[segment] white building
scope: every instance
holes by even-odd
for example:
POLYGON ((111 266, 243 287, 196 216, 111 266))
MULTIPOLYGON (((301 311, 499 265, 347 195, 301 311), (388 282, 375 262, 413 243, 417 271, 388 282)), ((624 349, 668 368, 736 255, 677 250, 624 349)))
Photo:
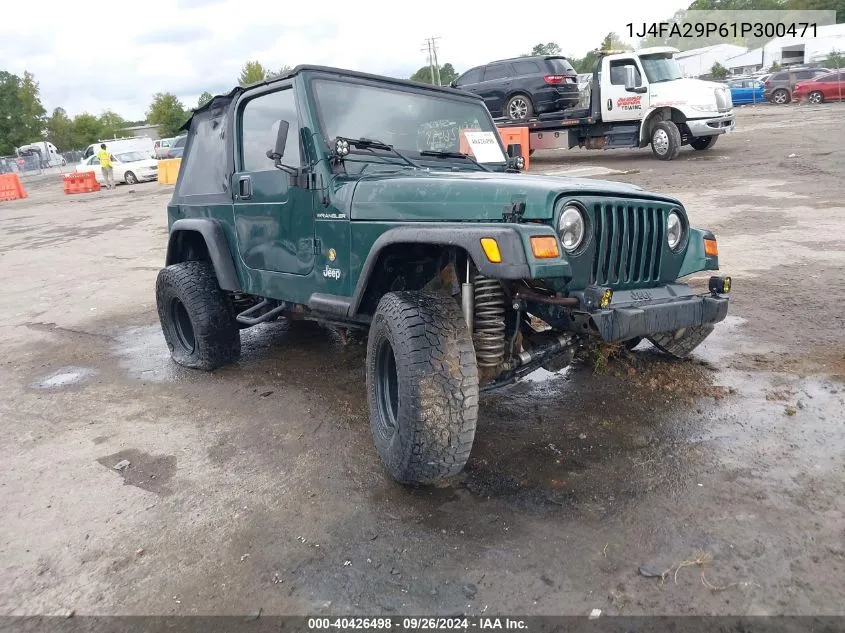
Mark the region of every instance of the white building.
POLYGON ((768 69, 776 62, 783 67, 821 63, 833 52, 845 53, 845 23, 818 27, 815 37, 787 37, 773 39, 764 46, 733 57, 723 64, 734 74, 747 73, 768 69))
POLYGON ((719 63, 725 67, 727 60, 746 52, 747 48, 733 44, 723 43, 677 53, 675 57, 685 77, 697 77, 710 73, 714 63, 719 63))

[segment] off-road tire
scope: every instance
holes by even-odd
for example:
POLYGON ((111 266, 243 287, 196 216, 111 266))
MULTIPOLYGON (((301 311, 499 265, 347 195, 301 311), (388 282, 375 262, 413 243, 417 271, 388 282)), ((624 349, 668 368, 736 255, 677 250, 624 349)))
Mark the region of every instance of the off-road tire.
POLYGON ((507 101, 504 109, 504 113, 507 118, 513 121, 524 121, 533 117, 534 113, 534 107, 531 98, 524 94, 520 93, 514 95, 507 101), (511 111, 512 104, 514 104, 518 101, 524 102, 525 106, 524 115, 520 117, 516 117, 512 116, 511 111))
POLYGON ((394 479, 403 484, 427 484, 458 474, 466 464, 473 444, 478 414, 479 380, 473 343, 460 309, 455 300, 447 295, 404 291, 387 293, 380 301, 370 327, 366 363, 366 382, 371 415, 371 430, 376 448, 387 470, 394 479))
POLYGON ((209 371, 233 362, 240 358, 241 346, 240 335, 230 299, 218 285, 213 265, 204 261, 189 261, 168 266, 159 272, 156 284, 156 295, 159 317, 163 333, 174 361, 183 366, 209 371))
POLYGON ((708 150, 714 146, 718 138, 718 135, 711 135, 709 136, 697 137, 693 138, 690 142, 691 147, 695 150, 702 151, 708 150))
POLYGON ((783 105, 788 104, 791 100, 791 96, 788 90, 784 89, 778 89, 773 92, 771 98, 771 103, 778 105, 783 105))
POLYGON ((677 126, 673 121, 663 120, 658 122, 652 127, 651 134, 651 143, 653 152, 656 157, 661 160, 673 160, 678 154, 681 147, 681 137, 680 132, 677 126))
POLYGON ((665 353, 676 358, 685 358, 711 334, 714 328, 714 325, 700 325, 698 326, 692 326, 676 332, 667 332, 651 335, 648 339, 656 348, 665 353), (677 332, 681 332, 680 336, 677 332))

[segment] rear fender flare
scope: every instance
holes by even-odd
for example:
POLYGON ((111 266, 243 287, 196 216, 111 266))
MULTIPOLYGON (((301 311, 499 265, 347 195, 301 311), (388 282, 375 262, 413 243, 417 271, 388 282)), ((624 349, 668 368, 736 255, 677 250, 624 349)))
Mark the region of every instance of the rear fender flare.
POLYGON ((224 290, 231 291, 241 291, 242 287, 239 281, 231 252, 222 227, 219 221, 209 218, 190 218, 175 221, 170 230, 166 259, 166 265, 179 263, 186 260, 186 254, 182 245, 184 236, 188 233, 199 234, 202 238, 207 249, 210 260, 215 270, 219 286, 224 290))

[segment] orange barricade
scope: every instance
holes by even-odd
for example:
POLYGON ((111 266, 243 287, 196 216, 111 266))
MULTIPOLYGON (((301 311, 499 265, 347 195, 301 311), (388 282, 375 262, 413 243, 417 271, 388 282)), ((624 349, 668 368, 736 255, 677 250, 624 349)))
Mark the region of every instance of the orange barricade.
POLYGON ((530 149, 529 145, 530 139, 528 127, 503 127, 497 129, 506 149, 509 144, 521 144, 521 153, 525 162, 524 167, 524 171, 529 170, 529 155, 530 149))
POLYGON ((27 197, 27 193, 17 173, 0 175, 0 201, 5 201, 18 199, 27 197))
POLYGON ((93 172, 72 172, 74 173, 65 174, 63 179, 64 185, 64 194, 86 193, 100 191, 101 188, 93 172))

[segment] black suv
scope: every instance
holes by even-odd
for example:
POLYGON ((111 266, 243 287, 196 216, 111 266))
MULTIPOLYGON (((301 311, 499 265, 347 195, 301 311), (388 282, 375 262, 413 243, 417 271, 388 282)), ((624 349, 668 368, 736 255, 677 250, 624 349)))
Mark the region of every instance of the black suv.
POLYGON ((452 83, 452 87, 481 95, 493 117, 506 117, 512 120, 526 120, 538 114, 563 110, 576 106, 579 101, 579 92, 576 72, 568 60, 561 56, 529 56, 497 61, 468 70, 452 83))

